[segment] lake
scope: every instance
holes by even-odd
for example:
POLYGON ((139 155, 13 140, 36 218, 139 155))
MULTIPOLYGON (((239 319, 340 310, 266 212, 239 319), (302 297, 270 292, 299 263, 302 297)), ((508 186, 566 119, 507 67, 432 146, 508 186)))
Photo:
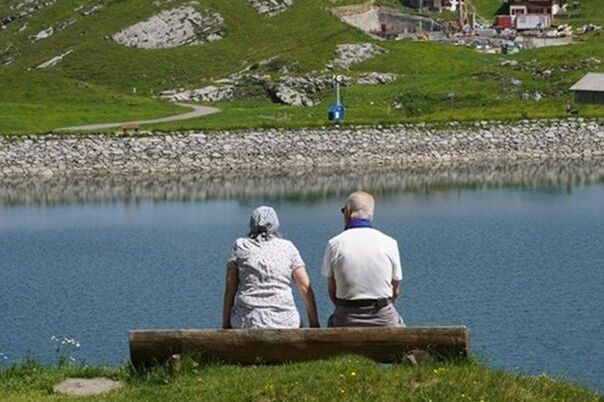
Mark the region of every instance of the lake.
POLYGON ((54 362, 62 352, 85 362, 118 364, 128 359, 127 331, 132 328, 218 328, 220 324, 226 260, 234 239, 246 233, 250 210, 263 203, 273 206, 279 214, 284 236, 296 244, 306 262, 317 296, 322 324, 326 322, 331 309, 319 268, 326 241, 342 229, 341 207, 347 192, 363 186, 377 194, 375 226, 399 240, 404 270, 402 293, 397 306, 408 325, 465 324, 472 329, 472 351, 494 367, 525 373, 561 376, 602 391, 604 387, 604 172, 601 165, 570 165, 484 166, 475 170, 464 167, 373 171, 365 173, 342 170, 325 174, 311 171, 271 176, 218 176, 4 180, 0 187, 0 364, 11 364, 30 354, 42 362, 54 362), (80 348, 63 345, 60 353, 51 337, 76 339, 80 348))

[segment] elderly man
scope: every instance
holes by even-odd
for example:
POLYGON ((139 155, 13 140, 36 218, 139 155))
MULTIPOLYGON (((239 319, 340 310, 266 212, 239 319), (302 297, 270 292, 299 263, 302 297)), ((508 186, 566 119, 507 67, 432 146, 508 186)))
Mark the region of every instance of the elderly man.
POLYGON ((402 275, 399 251, 396 240, 373 228, 374 198, 366 192, 359 191, 351 194, 342 210, 344 216, 345 226, 344 232, 330 239, 326 247, 321 273, 328 278, 329 295, 336 309, 329 319, 328 326, 334 327, 377 326, 404 326, 403 321, 393 305, 398 297, 402 275))

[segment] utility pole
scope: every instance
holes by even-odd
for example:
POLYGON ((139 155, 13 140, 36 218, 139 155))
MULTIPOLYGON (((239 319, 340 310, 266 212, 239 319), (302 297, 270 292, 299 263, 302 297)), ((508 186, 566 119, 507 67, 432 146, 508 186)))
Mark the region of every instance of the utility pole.
MULTIPOLYGON (((420 22, 419 26, 420 30, 420 35, 423 35, 423 20, 421 14, 419 23, 420 22)), ((419 10, 420 14, 422 13, 423 5, 423 0, 419 0, 419 10)))

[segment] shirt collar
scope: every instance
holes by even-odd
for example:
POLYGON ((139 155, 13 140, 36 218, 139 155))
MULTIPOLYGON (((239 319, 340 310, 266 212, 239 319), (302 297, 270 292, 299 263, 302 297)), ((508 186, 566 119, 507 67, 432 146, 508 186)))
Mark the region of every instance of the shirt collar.
POLYGON ((345 230, 356 228, 373 228, 372 222, 371 221, 367 219, 362 219, 356 218, 351 220, 350 220, 348 224, 346 225, 345 230))

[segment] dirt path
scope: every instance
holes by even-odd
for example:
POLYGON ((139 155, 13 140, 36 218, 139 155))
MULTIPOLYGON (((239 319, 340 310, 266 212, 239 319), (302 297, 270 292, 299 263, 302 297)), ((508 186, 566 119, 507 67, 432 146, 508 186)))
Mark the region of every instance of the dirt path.
POLYGON ((68 127, 60 128, 53 131, 91 131, 119 127, 126 125, 143 125, 163 123, 186 120, 204 116, 210 114, 217 113, 219 109, 211 107, 190 104, 178 103, 179 106, 194 108, 193 111, 176 115, 156 119, 124 122, 96 124, 68 127))

